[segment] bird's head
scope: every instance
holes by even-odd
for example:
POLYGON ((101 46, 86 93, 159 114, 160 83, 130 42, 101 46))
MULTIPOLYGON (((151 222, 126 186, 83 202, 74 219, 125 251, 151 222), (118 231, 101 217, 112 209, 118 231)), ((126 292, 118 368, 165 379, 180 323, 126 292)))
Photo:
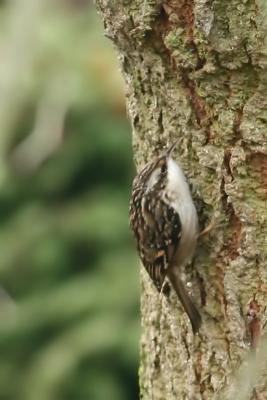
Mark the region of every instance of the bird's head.
POLYGON ((170 146, 167 150, 157 157, 151 161, 147 163, 141 171, 136 178, 136 184, 141 183, 142 181, 142 186, 146 188, 146 191, 150 191, 155 189, 159 190, 164 188, 166 186, 170 172, 170 168, 175 161, 171 157, 172 153, 177 143, 176 141, 174 144, 170 146))

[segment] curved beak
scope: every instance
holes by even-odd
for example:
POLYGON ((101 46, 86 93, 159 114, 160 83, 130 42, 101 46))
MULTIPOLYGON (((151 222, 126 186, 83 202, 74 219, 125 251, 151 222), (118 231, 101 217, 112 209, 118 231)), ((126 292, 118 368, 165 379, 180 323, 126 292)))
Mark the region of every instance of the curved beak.
POLYGON ((172 153, 176 146, 178 142, 178 140, 177 140, 167 149, 165 154, 167 155, 165 156, 169 156, 167 157, 171 156, 172 153))

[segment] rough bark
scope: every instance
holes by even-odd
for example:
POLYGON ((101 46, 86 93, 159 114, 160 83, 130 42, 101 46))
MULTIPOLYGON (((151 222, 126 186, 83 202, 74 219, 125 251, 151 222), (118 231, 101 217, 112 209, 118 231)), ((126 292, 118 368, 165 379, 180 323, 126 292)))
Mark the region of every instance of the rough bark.
MULTIPOLYGON (((172 292, 169 301, 159 295, 142 268, 142 325, 140 381, 141 397, 146 400, 197 399, 222 399, 222 394, 247 355, 254 350, 265 330, 267 295, 267 98, 266 51, 263 3, 255 1, 230 0, 170 0, 165 2, 152 0, 98 0, 97 4, 103 16, 106 32, 116 45, 126 83, 128 112, 132 123, 135 160, 138 168, 169 144, 178 139, 176 158, 182 166, 191 185, 202 225, 214 218, 215 225, 209 236, 200 239, 194 262, 182 271, 182 275, 202 313, 204 322, 200 335, 193 336, 188 319, 172 292)), ((251 390, 248 399, 267 398, 267 376, 258 376, 256 390, 251 390)))

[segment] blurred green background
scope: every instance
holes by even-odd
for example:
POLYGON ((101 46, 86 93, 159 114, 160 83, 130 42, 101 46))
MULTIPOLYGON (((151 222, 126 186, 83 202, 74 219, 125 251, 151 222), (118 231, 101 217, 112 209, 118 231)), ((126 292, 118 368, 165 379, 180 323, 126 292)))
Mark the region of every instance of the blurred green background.
POLYGON ((138 399, 139 280, 136 254, 128 226, 128 203, 133 173, 130 127, 126 117, 122 82, 114 49, 104 34, 102 23, 90 1, 82 0, 22 0, 0 2, 0 47, 1 53, 0 76, 0 291, 0 400, 125 400, 138 399))

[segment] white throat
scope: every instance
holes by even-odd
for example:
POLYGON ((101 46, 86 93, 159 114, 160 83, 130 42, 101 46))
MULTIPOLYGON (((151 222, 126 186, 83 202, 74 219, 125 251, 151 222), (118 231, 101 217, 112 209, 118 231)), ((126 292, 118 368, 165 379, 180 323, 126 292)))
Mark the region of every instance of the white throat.
POLYGON ((179 201, 180 202, 187 202, 187 201, 192 203, 192 200, 188 184, 182 170, 176 162, 171 158, 169 158, 167 162, 168 163, 167 188, 167 192, 172 194, 172 195, 174 199, 179 201))

